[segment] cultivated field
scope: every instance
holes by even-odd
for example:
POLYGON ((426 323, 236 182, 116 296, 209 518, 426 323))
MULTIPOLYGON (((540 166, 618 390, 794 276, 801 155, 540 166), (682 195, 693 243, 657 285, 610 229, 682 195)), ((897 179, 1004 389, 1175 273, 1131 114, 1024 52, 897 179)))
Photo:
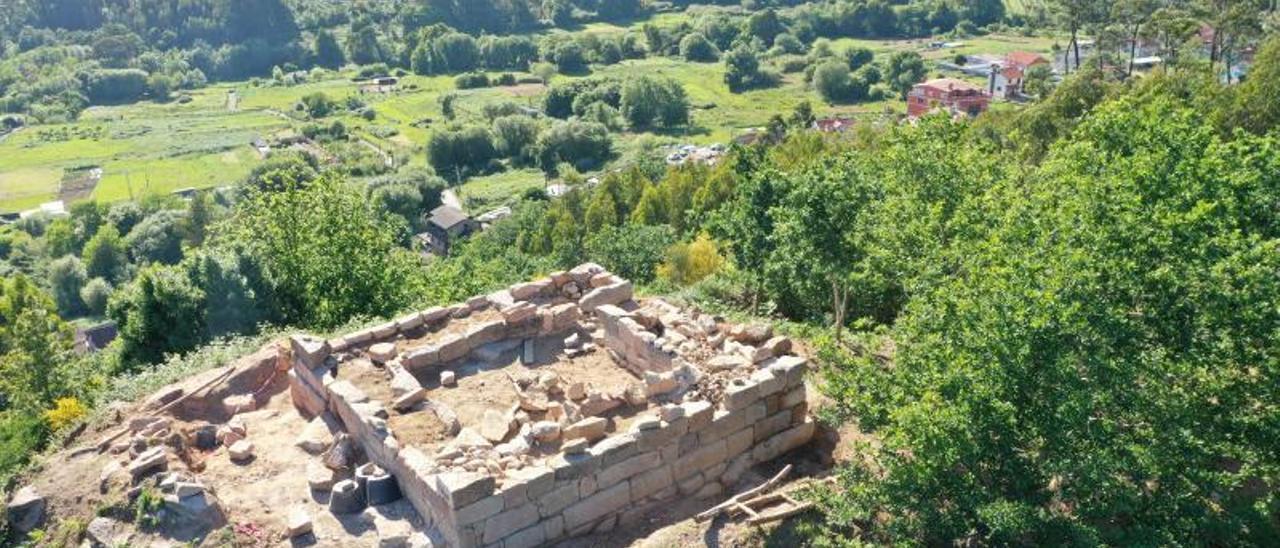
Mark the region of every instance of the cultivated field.
MULTIPOLYGON (((347 112, 325 120, 341 119, 351 133, 412 166, 426 166, 423 146, 433 129, 449 124, 442 113, 441 98, 449 92, 458 94, 453 107, 460 121, 480 121, 485 104, 506 101, 538 107, 546 88, 538 84, 456 91, 451 76, 406 76, 394 93, 362 93, 349 73, 333 73, 321 81, 289 86, 244 82, 219 84, 187 93, 191 100, 91 108, 75 123, 29 127, 0 142, 0 212, 24 210, 58 197, 65 170, 100 168, 103 176, 89 196, 102 201, 133 199, 186 187, 205 188, 230 184, 244 177, 261 159, 250 143, 299 128, 307 122, 293 109, 303 96, 320 91, 339 101, 356 95, 378 113, 371 122, 347 112), (237 100, 227 101, 232 92, 237 100)), ((650 57, 597 68, 590 76, 624 77, 634 74, 659 74, 682 82, 694 108, 692 126, 686 130, 654 137, 660 143, 723 143, 750 129, 763 126, 774 113, 788 114, 799 102, 809 100, 820 115, 852 116, 904 111, 903 103, 895 99, 851 105, 825 105, 803 81, 803 73, 785 74, 780 86, 732 94, 723 82, 724 66, 720 63, 692 63, 668 57, 650 57)), ((835 50, 851 46, 869 47, 880 57, 901 50, 917 50, 930 61, 950 59, 957 54, 1002 54, 1016 49, 1050 53, 1055 39, 1042 37, 990 36, 962 40, 961 47, 928 50, 928 40, 834 40, 835 50)), ((493 206, 522 191, 545 184, 540 171, 525 168, 467 181, 460 193, 471 207, 493 206)), ((628 30, 614 25, 598 24, 585 27, 579 32, 616 33, 628 30)), ((629 150, 639 137, 626 132, 615 137, 618 151, 629 150)), ((660 25, 678 24, 683 14, 662 14, 651 20, 660 25)), ((554 82, 583 76, 556 76, 554 82)))

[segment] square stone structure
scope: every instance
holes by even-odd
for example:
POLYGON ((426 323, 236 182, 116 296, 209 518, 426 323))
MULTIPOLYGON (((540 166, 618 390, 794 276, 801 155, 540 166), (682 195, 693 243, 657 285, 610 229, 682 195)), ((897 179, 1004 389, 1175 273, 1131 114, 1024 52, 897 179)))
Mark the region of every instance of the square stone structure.
POLYGON ((773 335, 768 325, 729 325, 709 315, 681 309, 659 299, 634 300, 632 284, 591 263, 449 307, 436 307, 331 340, 296 335, 290 341, 290 388, 295 407, 308 416, 331 415, 356 442, 366 458, 394 475, 407 499, 450 546, 529 547, 633 522, 660 503, 680 497, 710 498, 720 494, 754 464, 770 460, 809 441, 815 432, 804 389, 805 359, 790 354, 791 341, 773 335))

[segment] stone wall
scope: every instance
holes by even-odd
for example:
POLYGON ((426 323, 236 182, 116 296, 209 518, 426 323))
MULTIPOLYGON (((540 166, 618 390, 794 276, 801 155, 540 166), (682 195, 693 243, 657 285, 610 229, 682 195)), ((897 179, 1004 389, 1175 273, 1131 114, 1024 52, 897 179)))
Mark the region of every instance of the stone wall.
POLYGON ((299 336, 291 340, 290 390, 296 406, 305 414, 333 413, 373 463, 392 473, 425 522, 438 530, 452 547, 493 546, 512 548, 538 545, 634 521, 656 504, 679 497, 714 497, 733 484, 748 467, 774 458, 809 441, 814 432, 803 381, 806 360, 789 354, 765 357, 779 346, 734 343, 720 334, 713 347, 731 352, 739 374, 718 377, 716 396, 659 405, 668 391, 690 390, 701 374, 694 365, 698 336, 706 347, 706 336, 668 306, 640 309, 632 300, 632 285, 591 264, 449 307, 435 308, 329 341, 299 336), (508 471, 502 483, 486 473, 442 469, 417 447, 402 447, 387 427, 385 402, 372 401, 354 385, 334 377, 331 353, 413 332, 489 306, 501 311, 501 317, 404 353, 388 364, 393 371, 436 366, 461 358, 480 347, 498 340, 565 332, 593 317, 602 325, 602 345, 648 383, 653 405, 632 421, 629 429, 588 444, 584 438, 565 442, 563 452, 537 464, 508 471))

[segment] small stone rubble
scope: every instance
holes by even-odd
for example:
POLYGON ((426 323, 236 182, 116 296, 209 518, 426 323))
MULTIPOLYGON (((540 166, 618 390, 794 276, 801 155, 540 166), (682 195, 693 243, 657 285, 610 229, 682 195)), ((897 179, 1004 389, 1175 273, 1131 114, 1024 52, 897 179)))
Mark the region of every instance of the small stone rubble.
MULTIPOLYGON (((578 267, 448 307, 436 307, 328 341, 296 335, 290 343, 290 393, 298 410, 315 419, 296 443, 315 458, 307 473, 312 488, 329 492, 334 512, 350 512, 391 496, 404 496, 451 546, 534 546, 636 520, 652 506, 677 497, 713 498, 735 482, 747 468, 805 444, 814 434, 803 379, 807 361, 791 354, 791 342, 764 324, 728 325, 718 318, 655 299, 634 301, 632 284, 589 262, 578 267), (460 364, 478 362, 504 366, 503 357, 515 354, 518 365, 503 374, 517 398, 509 408, 486 408, 480 416, 461 417, 435 396, 436 391, 467 390, 460 364), (618 368, 615 382, 603 386, 544 368, 547 340, 560 358, 618 368), (428 413, 444 425, 445 441, 429 448, 399 437, 388 421, 403 425, 428 413), (339 370, 351 359, 368 359, 383 380, 339 378, 339 370), (373 393, 390 394, 391 402, 370 398, 373 393), (439 384, 421 384, 428 372, 439 384)), ((217 433, 222 442, 243 443, 229 426, 217 433)), ((299 517, 297 532, 308 528, 299 517)))

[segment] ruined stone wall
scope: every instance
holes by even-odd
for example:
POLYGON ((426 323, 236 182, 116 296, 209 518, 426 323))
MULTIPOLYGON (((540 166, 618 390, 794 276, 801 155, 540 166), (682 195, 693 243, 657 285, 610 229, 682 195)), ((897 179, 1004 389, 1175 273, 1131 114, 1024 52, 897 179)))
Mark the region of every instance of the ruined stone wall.
POLYGON ((698 374, 678 384, 674 374, 694 369, 686 361, 696 355, 695 334, 675 316, 660 318, 663 309, 635 311, 631 284, 592 264, 449 307, 435 308, 329 341, 295 336, 291 346, 290 390, 296 406, 306 414, 332 413, 373 462, 395 476, 402 491, 429 525, 435 527, 452 547, 493 546, 508 548, 534 546, 632 521, 657 504, 681 496, 712 497, 734 484, 746 469, 806 443, 814 435, 803 382, 806 360, 785 354, 777 340, 758 345, 733 343, 721 335, 714 345, 732 351, 731 366, 750 373, 724 377, 713 397, 655 406, 632 422, 629 431, 617 432, 594 443, 566 443, 564 452, 538 464, 509 471, 501 484, 489 473, 443 469, 417 447, 402 447, 388 429, 385 403, 374 401, 349 382, 334 378, 331 353, 447 322, 470 311, 494 307, 502 317, 407 352, 389 365, 398 394, 421 388, 407 370, 441 365, 462 358, 491 341, 570 331, 588 314, 603 324, 603 344, 615 359, 643 377, 655 402, 678 385, 687 390, 698 374))

